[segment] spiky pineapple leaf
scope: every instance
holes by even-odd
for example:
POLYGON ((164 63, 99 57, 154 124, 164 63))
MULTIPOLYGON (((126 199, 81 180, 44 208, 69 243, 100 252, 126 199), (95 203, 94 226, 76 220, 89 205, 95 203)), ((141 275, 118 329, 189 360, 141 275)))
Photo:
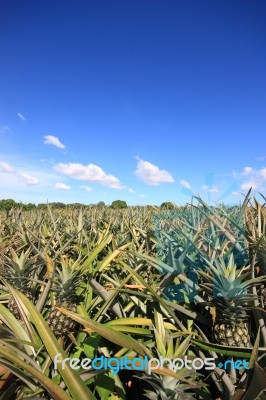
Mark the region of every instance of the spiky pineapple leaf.
POLYGON ((37 382, 41 383, 44 388, 52 395, 55 400, 71 400, 72 398, 63 390, 43 373, 30 365, 15 355, 10 353, 4 346, 0 346, 0 351, 1 359, 0 363, 11 371, 17 376, 21 379, 33 390, 37 389, 32 383, 32 379, 31 377, 35 378, 37 382))
MULTIPOLYGON (((63 358, 68 358, 64 350, 61 345, 55 337, 43 317, 36 308, 29 300, 25 295, 18 291, 15 291, 16 295, 20 298, 30 315, 30 317, 36 328, 52 360, 54 359, 56 355, 61 354, 63 358)), ((89 389, 80 378, 78 373, 74 370, 66 363, 63 369, 61 363, 59 363, 58 368, 59 372, 63 379, 70 392, 73 399, 78 400, 82 399, 95 400, 95 397, 89 389)))

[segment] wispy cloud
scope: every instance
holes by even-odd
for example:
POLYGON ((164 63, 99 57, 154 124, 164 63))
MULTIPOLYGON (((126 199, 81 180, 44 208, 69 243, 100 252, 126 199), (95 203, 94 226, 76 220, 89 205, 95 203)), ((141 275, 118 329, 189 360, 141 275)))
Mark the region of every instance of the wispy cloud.
POLYGON ((128 187, 128 192, 131 193, 135 193, 135 191, 133 189, 129 188, 128 187))
POLYGON ((241 189, 245 190, 249 190, 251 188, 254 190, 258 188, 259 186, 259 182, 254 180, 250 180, 250 181, 245 182, 241 185, 241 189))
POLYGON ((244 176, 252 174, 254 171, 252 167, 244 167, 244 168, 242 172, 243 177, 244 176))
POLYGON ((96 165, 91 163, 87 165, 84 165, 80 163, 60 163, 54 166, 54 168, 57 171, 65 175, 73 178, 78 180, 91 182, 98 183, 104 186, 114 189, 122 189, 123 187, 119 179, 112 175, 105 173, 102 168, 96 165))
POLYGON ((27 185, 37 185, 39 184, 39 180, 35 177, 25 172, 21 172, 16 170, 16 169, 6 162, 4 161, 0 161, 0 171, 10 174, 17 177, 17 179, 18 177, 20 182, 24 182, 27 185))
POLYGON ((259 170, 259 176, 264 180, 262 181, 266 180, 266 168, 263 168, 259 170))
POLYGON ((140 199, 141 198, 144 198, 145 196, 145 194, 139 194, 140 199))
POLYGON ((207 185, 203 185, 202 188, 203 190, 209 193, 218 193, 221 191, 216 187, 210 187, 207 185))
POLYGON ((58 148, 64 149, 65 147, 66 146, 62 143, 61 142, 58 137, 50 135, 46 135, 45 137, 44 135, 44 144, 48 144, 56 146, 58 148))
POLYGON ((244 167, 242 171, 239 173, 234 173, 234 177, 237 179, 243 181, 241 182, 240 186, 242 190, 248 190, 252 187, 253 190, 258 190, 262 188, 266 181, 266 168, 257 169, 250 167, 244 167))
POLYGON ((20 173, 16 174, 27 184, 25 185, 37 185, 39 184, 39 180, 36 178, 26 173, 20 173))
POLYGON ((179 183, 180 183, 180 185, 188 189, 191 189, 191 186, 189 182, 183 179, 181 179, 179 183))
POLYGON ((18 112, 17 114, 18 118, 22 121, 26 121, 26 119, 22 114, 18 112))
POLYGON ((0 133, 4 133, 8 131, 9 131, 9 127, 7 126, 0 126, 0 133))
POLYGON ((13 167, 9 164, 3 161, 1 161, 0 164, 0 171, 6 172, 9 173, 15 172, 14 171, 13 167))
POLYGON ((58 190, 67 190, 71 189, 71 186, 68 185, 60 182, 57 182, 54 186, 55 189, 58 190))
POLYGON ((88 192, 90 192, 94 189, 92 187, 84 185, 80 186, 80 188, 88 192))
POLYGON ((171 174, 165 170, 163 170, 151 163, 147 161, 142 160, 138 160, 137 168, 134 172, 137 177, 144 182, 149 185, 158 185, 162 183, 172 183, 175 181, 174 180, 171 174))

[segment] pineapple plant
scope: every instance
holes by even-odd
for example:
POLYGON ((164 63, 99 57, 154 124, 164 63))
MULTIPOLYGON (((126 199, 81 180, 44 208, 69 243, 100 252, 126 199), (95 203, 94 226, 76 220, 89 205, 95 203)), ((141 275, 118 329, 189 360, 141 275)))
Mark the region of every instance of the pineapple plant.
MULTIPOLYGON (((24 251, 19 255, 12 249, 10 249, 11 257, 5 256, 5 259, 2 258, 0 262, 0 274, 4 280, 14 288, 20 291, 32 301, 33 298, 31 291, 31 287, 35 266, 29 256, 30 250, 24 251)), ((8 302, 8 308, 14 316, 18 319, 20 319, 20 312, 16 302, 13 296, 11 295, 8 302)))
POLYGON ((78 271, 73 269, 69 264, 62 259, 61 268, 58 267, 56 270, 55 277, 53 284, 53 290, 55 294, 55 304, 49 311, 47 317, 47 322, 56 337, 63 336, 70 332, 74 330, 76 326, 76 322, 55 307, 63 307, 70 311, 75 312, 77 311, 77 299, 76 290, 79 284, 79 280, 78 271))
MULTIPOLYGON (((138 378, 145 381, 145 386, 148 388, 144 390, 144 397, 153 400, 192 400, 198 398, 197 394, 203 394, 202 389, 204 385, 198 381, 199 373, 195 369, 187 370, 186 367, 173 372, 175 372, 184 379, 178 379, 167 374, 158 375, 154 373, 150 374, 141 374, 138 378)), ((190 351, 190 344, 187 339, 183 340, 179 337, 173 334, 165 325, 165 320, 163 314, 154 309, 154 323, 153 328, 154 330, 156 357, 163 357, 167 360, 172 360, 185 357, 183 355, 191 356, 191 360, 196 355, 190 351)), ((168 361, 162 366, 167 369, 171 370, 168 361)))
POLYGON ((5 276, 5 272, 4 257, 4 247, 2 243, 0 241, 0 276, 5 276))
POLYGON ((79 254, 75 247, 75 245, 71 244, 73 245, 69 245, 65 248, 64 253, 65 255, 73 260, 77 260, 79 256, 79 254))
POLYGON ((3 258, 2 258, 0 254, 0 277, 3 276, 1 277, 5 277, 5 273, 6 269, 5 267, 3 258))
POLYGON ((256 297, 247 291, 261 282, 261 277, 254 278, 246 280, 248 273, 244 271, 246 267, 239 269, 234 262, 233 254, 230 254, 228 265, 226 265, 223 259, 219 258, 213 261, 209 273, 201 271, 199 272, 204 281, 201 285, 205 290, 210 300, 208 303, 210 306, 215 308, 215 315, 213 325, 213 340, 220 345, 242 347, 251 347, 251 340, 249 332, 249 312, 256 297))
MULTIPOLYGON (((246 208, 245 212, 246 228, 246 238, 249 246, 249 250, 250 258, 253 259, 254 257, 256 267, 258 267, 256 273, 259 275, 266 275, 266 210, 265 205, 261 205, 255 198, 254 200, 254 205, 246 208)), ((262 284, 259 291, 262 299, 262 303, 265 309, 266 307, 266 288, 264 284, 262 284)))
POLYGON ((178 380, 167 375, 163 375, 158 377, 154 374, 152 375, 145 375, 140 379, 145 379, 145 382, 149 384, 152 388, 152 390, 146 390, 144 395, 147 399, 154 400, 196 400, 197 396, 196 390, 201 393, 200 388, 201 385, 196 381, 197 376, 196 373, 179 372, 183 377, 187 379, 192 383, 196 385, 197 383, 197 389, 194 388, 194 393, 188 391, 191 391, 191 385, 178 381, 178 380))

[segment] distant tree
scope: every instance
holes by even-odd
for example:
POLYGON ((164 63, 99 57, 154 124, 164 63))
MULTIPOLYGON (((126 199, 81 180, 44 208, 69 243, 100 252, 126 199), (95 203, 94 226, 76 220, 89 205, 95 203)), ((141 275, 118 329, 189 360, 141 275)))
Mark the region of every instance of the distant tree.
POLYGON ((127 208, 127 203, 125 201, 121 200, 116 200, 112 202, 111 205, 112 208, 127 208))
POLYGON ((105 207, 105 205, 106 205, 104 201, 100 201, 97 203, 97 207, 105 207))
POLYGON ((45 203, 40 203, 37 205, 37 209, 38 208, 42 209, 47 208, 47 204, 45 203))
POLYGON ((72 209, 74 209, 84 207, 86 207, 86 205, 84 205, 81 203, 69 203, 64 206, 72 209))
POLYGON ((0 201, 0 210, 4 210, 8 212, 9 211, 14 207, 17 205, 16 201, 12 199, 5 199, 0 201))
POLYGON ((56 208, 64 208, 66 206, 65 203, 61 202, 54 202, 50 203, 50 205, 56 208))
POLYGON ((174 203, 170 202, 163 202, 160 207, 161 209, 168 210, 174 210, 176 207, 174 203))
POLYGON ((25 204, 20 204, 21 207, 23 211, 28 211, 32 210, 36 208, 36 205, 33 203, 27 203, 25 204))

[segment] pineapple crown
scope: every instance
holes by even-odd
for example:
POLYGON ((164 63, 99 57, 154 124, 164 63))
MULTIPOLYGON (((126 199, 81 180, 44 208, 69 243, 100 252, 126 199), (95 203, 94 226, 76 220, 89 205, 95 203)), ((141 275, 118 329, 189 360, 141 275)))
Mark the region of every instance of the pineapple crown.
MULTIPOLYGON (((136 376, 140 379, 144 380, 152 386, 153 390, 145 390, 145 397, 151 400, 156 400, 159 398, 166 400, 194 400, 195 393, 189 393, 190 388, 191 390, 191 385, 186 384, 175 378, 168 376, 161 376, 157 377, 155 374, 152 376, 145 374, 141 376, 136 376)), ((194 385, 197 385, 197 392, 203 393, 201 389, 204 385, 196 381, 196 375, 194 371, 189 372, 191 373, 183 373, 183 378, 189 379, 194 385)))
POLYGON ((256 285, 261 284, 261 277, 249 279, 246 279, 250 272, 244 272, 247 267, 238 268, 234 262, 233 254, 231 254, 228 261, 227 266, 223 258, 216 258, 210 268, 210 273, 199 271, 205 282, 200 285, 205 289, 211 300, 208 304, 217 307, 217 313, 223 316, 225 320, 230 317, 232 319, 239 320, 245 320, 248 316, 247 311, 251 308, 250 303, 254 303, 256 296, 248 291, 256 285))
POLYGON ((30 279, 33 275, 35 266, 31 261, 29 257, 30 249, 25 252, 23 250, 19 256, 13 249, 10 249, 11 257, 5 256, 6 261, 4 265, 5 267, 5 277, 8 282, 13 286, 19 289, 22 289, 30 285, 30 279))
POLYGON ((73 270, 73 267, 69 263, 62 260, 61 266, 56 268, 56 270, 53 290, 54 290, 57 296, 57 300, 60 302, 71 302, 75 298, 76 294, 76 290, 78 286, 80 278, 78 270, 73 270))
POLYGON ((250 251, 252 255, 256 254, 258 263, 262 270, 262 274, 266 274, 266 209, 265 204, 260 204, 254 197, 254 203, 251 207, 247 207, 245 211, 246 231, 246 238, 248 242, 250 251))

